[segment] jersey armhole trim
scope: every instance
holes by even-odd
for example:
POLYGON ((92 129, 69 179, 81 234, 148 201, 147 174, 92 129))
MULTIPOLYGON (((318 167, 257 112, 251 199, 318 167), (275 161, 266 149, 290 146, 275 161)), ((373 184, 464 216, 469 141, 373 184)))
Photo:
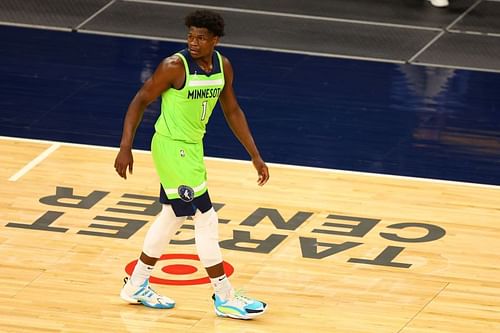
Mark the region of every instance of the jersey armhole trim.
POLYGON ((223 77, 224 78, 225 78, 224 73, 224 64, 222 56, 217 50, 215 50, 217 57, 219 61, 219 65, 221 73, 223 77))
POLYGON ((174 53, 182 60, 184 66, 185 72, 185 77, 183 85, 178 89, 174 88, 174 89, 178 91, 182 91, 184 88, 188 86, 189 76, 190 78, 189 71, 189 67, 187 61, 187 60, 179 51, 178 53, 174 53))

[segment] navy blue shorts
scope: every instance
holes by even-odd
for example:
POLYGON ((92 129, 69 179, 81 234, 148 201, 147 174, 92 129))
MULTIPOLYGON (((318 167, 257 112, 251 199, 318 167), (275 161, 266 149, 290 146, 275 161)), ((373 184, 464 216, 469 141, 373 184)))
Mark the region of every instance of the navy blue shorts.
POLYGON ((160 203, 164 204, 168 204, 172 206, 174 212, 177 217, 188 216, 194 216, 197 209, 204 213, 212 208, 212 203, 207 189, 205 193, 198 197, 195 197, 191 202, 186 202, 181 199, 168 199, 162 185, 160 183, 160 192, 159 199, 160 203))

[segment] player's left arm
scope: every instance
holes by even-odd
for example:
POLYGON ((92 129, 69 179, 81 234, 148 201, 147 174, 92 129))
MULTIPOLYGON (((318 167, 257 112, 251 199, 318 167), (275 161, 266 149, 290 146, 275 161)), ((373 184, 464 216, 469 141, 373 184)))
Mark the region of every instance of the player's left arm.
POLYGON ((259 175, 258 184, 262 186, 269 180, 269 172, 265 163, 261 157, 258 149, 255 143, 250 130, 244 113, 238 103, 233 88, 233 69, 228 59, 224 57, 223 59, 224 65, 224 71, 225 85, 220 95, 219 99, 226 121, 234 134, 245 148, 249 154, 252 160, 252 162, 259 175))

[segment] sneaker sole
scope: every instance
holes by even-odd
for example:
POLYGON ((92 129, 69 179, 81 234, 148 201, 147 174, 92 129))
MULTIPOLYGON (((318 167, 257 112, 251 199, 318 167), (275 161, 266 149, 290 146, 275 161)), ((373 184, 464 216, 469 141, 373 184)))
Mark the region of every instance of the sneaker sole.
POLYGON ((145 302, 132 298, 121 292, 120 294, 120 298, 127 303, 134 305, 143 305, 150 308, 159 309, 171 309, 175 307, 175 303, 173 304, 164 305, 160 306, 154 306, 146 302, 145 302))
POLYGON ((267 306, 263 309, 263 311, 256 313, 253 314, 241 315, 227 314, 219 311, 215 308, 216 315, 220 317, 230 318, 234 319, 249 320, 253 319, 265 313, 267 306))
POLYGON ((139 300, 128 297, 125 293, 121 292, 120 293, 120 298, 124 301, 130 304, 135 304, 133 305, 142 304, 139 300))
POLYGON ((151 305, 150 303, 139 301, 141 304, 147 307, 155 309, 171 309, 175 307, 175 304, 169 304, 165 305, 158 303, 156 304, 158 305, 151 305))

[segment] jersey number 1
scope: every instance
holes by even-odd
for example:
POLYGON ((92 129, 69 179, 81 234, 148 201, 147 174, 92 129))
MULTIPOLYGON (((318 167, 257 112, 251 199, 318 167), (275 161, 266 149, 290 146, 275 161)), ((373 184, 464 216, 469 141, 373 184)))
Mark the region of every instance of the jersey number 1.
POLYGON ((203 101, 202 104, 202 110, 201 121, 204 121, 206 116, 207 107, 208 103, 208 101, 203 101))

